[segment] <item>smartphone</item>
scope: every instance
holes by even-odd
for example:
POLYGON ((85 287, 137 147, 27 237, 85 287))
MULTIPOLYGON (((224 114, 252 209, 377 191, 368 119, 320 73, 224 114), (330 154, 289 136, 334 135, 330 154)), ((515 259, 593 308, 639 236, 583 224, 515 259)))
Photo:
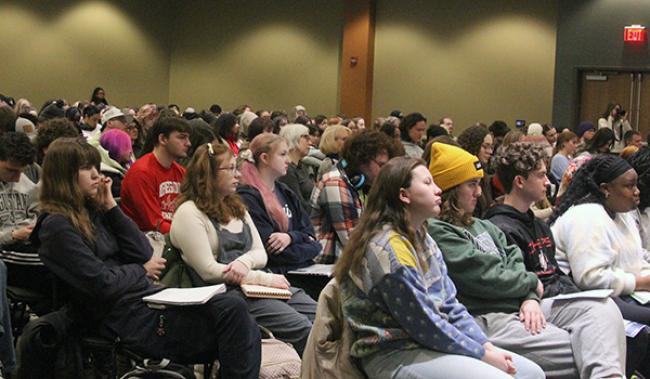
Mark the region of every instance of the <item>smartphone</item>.
POLYGON ((525 127, 526 123, 526 121, 524 120, 516 120, 515 123, 516 128, 521 128, 525 127))

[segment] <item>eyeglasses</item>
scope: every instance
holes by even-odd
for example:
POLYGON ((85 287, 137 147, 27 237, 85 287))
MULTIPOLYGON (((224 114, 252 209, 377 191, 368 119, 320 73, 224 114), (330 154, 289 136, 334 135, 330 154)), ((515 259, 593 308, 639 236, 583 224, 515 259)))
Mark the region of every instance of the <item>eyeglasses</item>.
POLYGON ((229 170, 233 175, 237 173, 238 171, 238 169, 236 165, 231 165, 233 166, 225 167, 220 167, 216 169, 219 170, 229 170))

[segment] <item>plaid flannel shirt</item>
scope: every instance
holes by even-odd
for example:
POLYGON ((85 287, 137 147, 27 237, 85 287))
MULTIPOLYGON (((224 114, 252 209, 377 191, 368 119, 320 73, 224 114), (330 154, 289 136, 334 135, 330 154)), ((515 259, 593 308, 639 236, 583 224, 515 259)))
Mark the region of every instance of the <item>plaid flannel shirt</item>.
POLYGON ((353 187, 345 173, 335 165, 330 171, 324 174, 322 178, 313 189, 310 200, 311 210, 311 221, 314 226, 317 239, 323 247, 321 254, 315 258, 316 263, 332 264, 336 261, 347 241, 352 230, 360 217, 364 207, 359 192, 353 187))

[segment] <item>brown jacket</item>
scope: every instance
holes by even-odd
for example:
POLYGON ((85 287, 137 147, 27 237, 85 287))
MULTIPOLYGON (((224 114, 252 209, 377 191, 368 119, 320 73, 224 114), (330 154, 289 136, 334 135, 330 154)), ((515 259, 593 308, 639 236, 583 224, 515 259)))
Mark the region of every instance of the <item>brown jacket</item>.
POLYGON ((340 299, 340 290, 336 280, 332 279, 321 292, 318 303, 316 318, 306 344, 302 359, 301 379, 362 379, 366 377, 350 359, 350 349, 353 337, 349 324, 344 319, 340 299))

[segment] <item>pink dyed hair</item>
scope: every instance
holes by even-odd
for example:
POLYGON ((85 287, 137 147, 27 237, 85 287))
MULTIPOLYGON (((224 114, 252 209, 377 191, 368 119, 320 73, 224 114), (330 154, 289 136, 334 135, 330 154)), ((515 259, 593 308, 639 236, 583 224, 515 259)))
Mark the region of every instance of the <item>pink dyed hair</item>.
POLYGON ((110 129, 101 134, 100 140, 100 145, 108 151, 110 157, 116 161, 119 161, 119 158, 125 155, 132 152, 132 141, 129 134, 119 129, 110 129))
POLYGON ((272 133, 262 133, 254 138, 250 143, 249 148, 255 161, 255 165, 248 161, 244 161, 241 168, 241 182, 250 186, 258 190, 263 198, 264 205, 271 219, 275 220, 282 232, 288 232, 288 218, 273 191, 264 184, 256 165, 260 164, 260 156, 264 153, 271 154, 280 142, 287 142, 284 138, 272 133))

